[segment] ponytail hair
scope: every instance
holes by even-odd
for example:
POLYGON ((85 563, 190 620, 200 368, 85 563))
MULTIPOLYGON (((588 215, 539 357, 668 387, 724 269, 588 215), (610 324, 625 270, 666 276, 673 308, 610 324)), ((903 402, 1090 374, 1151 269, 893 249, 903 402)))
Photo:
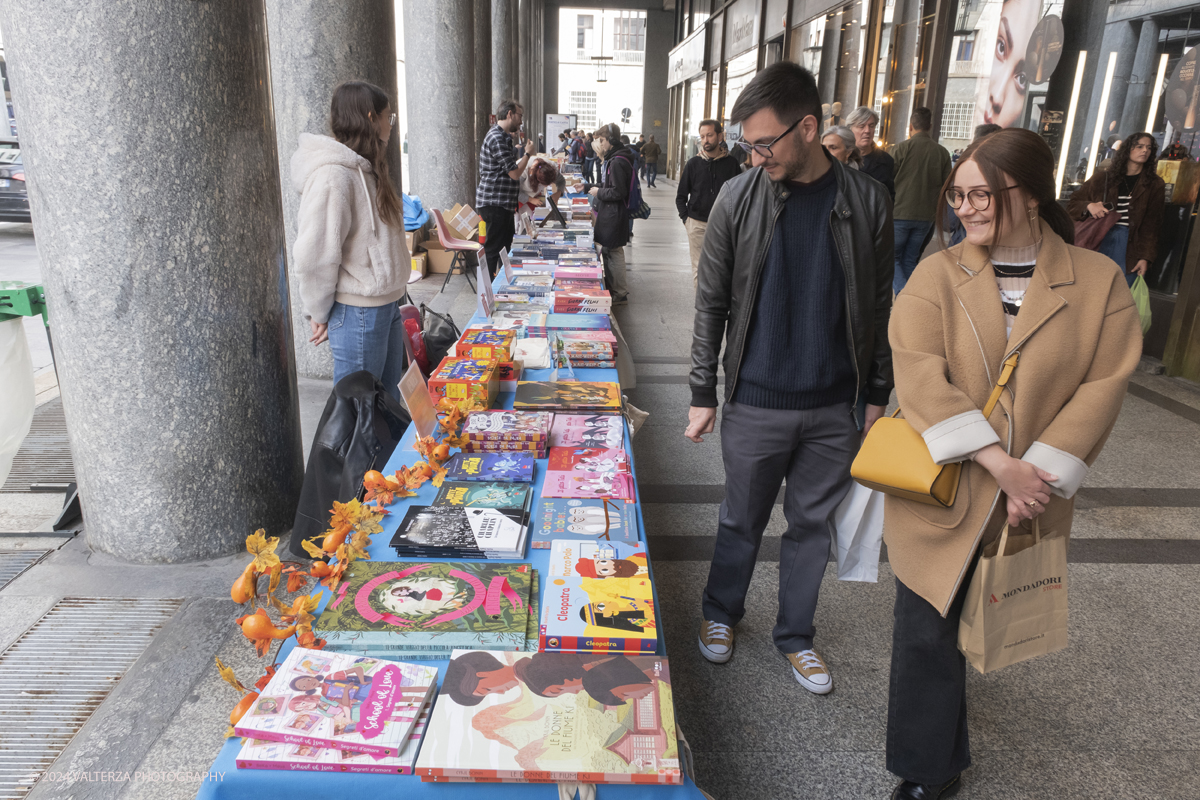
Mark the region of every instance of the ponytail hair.
POLYGON ((336 140, 345 145, 371 163, 377 182, 375 203, 381 219, 389 226, 403 227, 403 208, 390 179, 386 146, 379 139, 375 121, 389 106, 389 96, 379 87, 363 81, 348 81, 335 88, 331 104, 331 129, 336 140))
MULTIPOLYGON (((1057 201, 1054 156, 1042 137, 1031 131, 1019 128, 1006 128, 972 142, 962 154, 941 190, 941 200, 946 203, 958 170, 967 160, 975 162, 992 192, 993 224, 993 243, 1003 234, 1002 227, 1007 222, 1012 195, 1005 188, 1014 185, 1038 203, 1038 213, 1041 220, 1068 244, 1074 242, 1074 224, 1065 210, 1057 201)), ((939 224, 939 236, 944 246, 944 226, 939 224)))

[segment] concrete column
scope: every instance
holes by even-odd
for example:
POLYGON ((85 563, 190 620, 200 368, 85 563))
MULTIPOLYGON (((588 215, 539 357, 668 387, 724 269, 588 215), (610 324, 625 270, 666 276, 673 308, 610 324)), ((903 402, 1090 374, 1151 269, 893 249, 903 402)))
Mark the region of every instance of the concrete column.
POLYGON ((478 152, 490 126, 489 122, 490 116, 495 110, 492 100, 492 46, 491 29, 492 21, 491 8, 489 2, 475 2, 474 7, 474 70, 475 92, 475 120, 476 140, 474 152, 478 152))
MULTIPOLYGON (((395 106, 397 94, 394 0, 349 0, 339 3, 336 14, 330 14, 328 3, 321 0, 266 0, 270 47, 271 73, 286 233, 289 256, 297 234, 296 222, 301 195, 293 187, 289 167, 301 133, 331 134, 329 118, 333 88, 346 81, 363 80, 383 88, 395 106)), ((329 345, 314 346, 308 342, 311 328, 303 316, 296 275, 291 276, 292 323, 298 373, 308 377, 332 379, 333 361, 329 345)), ((395 130, 389 144, 389 171, 397 193, 401 190, 400 142, 404 132, 395 130)))
POLYGON ((455 203, 470 203, 474 197, 478 165, 474 116, 475 101, 474 78, 474 18, 471 0, 404 0, 404 21, 406 61, 406 81, 409 110, 410 187, 414 193, 420 195, 426 208, 447 210, 455 203))
POLYGON ((668 151, 668 137, 671 96, 667 86, 669 67, 669 52, 673 45, 674 15, 669 11, 649 9, 647 13, 646 45, 644 56, 643 112, 641 123, 641 131, 648 136, 653 133, 665 156, 668 151))
POLYGON ((303 470, 264 4, 262 0, 149 4, 136 0, 83 4, 66 0, 2 0, 0 14, 29 183, 55 342, 57 366, 90 546, 123 559, 145 563, 178 562, 235 553, 256 527, 278 534, 291 526, 303 470))
POLYGON ((504 100, 515 97, 518 91, 515 41, 516 7, 517 0, 491 0, 492 20, 492 101, 491 106, 493 114, 504 100))
MULTIPOLYGON (((1087 113, 1083 114, 1083 100, 1082 95, 1073 135, 1073 153, 1068 160, 1068 170, 1073 169, 1083 154, 1083 148, 1090 147, 1098 116, 1103 112, 1105 116, 1097 150, 1087 152, 1086 157, 1095 164, 1098 151, 1103 152, 1106 140, 1113 132, 1108 131, 1108 122, 1119 118, 1122 107, 1127 80, 1132 68, 1132 57, 1136 51, 1137 39, 1128 21, 1118 21, 1104 26, 1102 41, 1095 54, 1096 68, 1087 113), (1118 54, 1106 110, 1099 109, 1099 102, 1103 92, 1103 85, 1110 53, 1114 51, 1118 54)), ((1089 50, 1088 59, 1093 59, 1093 52, 1089 50)))
POLYGON ((1122 44, 1119 49, 1104 134, 1102 138, 1115 134, 1123 138, 1134 131, 1126 131, 1119 126, 1130 87, 1130 81, 1135 79, 1133 75, 1136 56, 1138 52, 1139 36, 1136 23, 1125 22, 1121 27, 1122 44), (1108 126, 1114 122, 1118 124, 1111 131, 1108 126))
POLYGON ((1157 48, 1160 31, 1159 25, 1153 18, 1142 21, 1130 80, 1119 127, 1124 137, 1145 129, 1151 94, 1156 77, 1159 59, 1157 48))

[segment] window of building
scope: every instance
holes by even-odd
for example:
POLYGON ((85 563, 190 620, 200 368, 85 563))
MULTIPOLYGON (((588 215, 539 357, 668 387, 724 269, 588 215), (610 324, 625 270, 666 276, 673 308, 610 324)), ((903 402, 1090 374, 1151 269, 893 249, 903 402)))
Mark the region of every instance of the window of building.
POLYGON ((592 46, 592 36, 594 21, 593 15, 577 15, 577 48, 580 49, 590 50, 592 46))
POLYGON ((632 11, 628 12, 623 11, 614 21, 613 46, 616 51, 645 51, 645 31, 646 21, 645 12, 632 11))
POLYGON ((587 130, 593 130, 598 127, 596 110, 597 106, 597 93, 593 91, 583 91, 571 90, 569 98, 569 106, 568 113, 576 115, 578 127, 587 130))
POLYGON ((976 35, 976 30, 960 37, 959 40, 956 60, 962 62, 968 62, 973 60, 976 35))
POLYGON ((955 139, 970 140, 972 135, 972 121, 975 109, 975 102, 946 102, 943 106, 940 134, 942 139, 955 139))

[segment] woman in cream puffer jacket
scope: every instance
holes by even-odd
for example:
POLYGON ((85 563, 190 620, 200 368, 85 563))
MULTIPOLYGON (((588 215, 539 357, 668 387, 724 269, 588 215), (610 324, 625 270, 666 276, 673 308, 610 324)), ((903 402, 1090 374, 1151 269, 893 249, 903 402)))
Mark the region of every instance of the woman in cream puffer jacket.
POLYGON ((370 370, 396 398, 404 360, 403 329, 397 303, 404 295, 412 266, 404 237, 402 205, 387 174, 386 149, 394 118, 384 91, 364 82, 348 82, 336 88, 330 110, 333 136, 302 134, 290 164, 293 186, 301 195, 297 236, 293 250, 293 266, 299 278, 301 300, 312 329, 311 342, 316 346, 328 340, 334 357, 334 382, 357 370, 370 370))

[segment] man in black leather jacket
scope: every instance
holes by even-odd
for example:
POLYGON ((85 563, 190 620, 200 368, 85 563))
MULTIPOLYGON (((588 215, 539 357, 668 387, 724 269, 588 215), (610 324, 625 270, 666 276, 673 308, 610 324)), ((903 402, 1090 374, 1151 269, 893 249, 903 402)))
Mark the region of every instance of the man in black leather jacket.
POLYGON ((721 664, 733 655, 733 627, 740 619, 762 536, 781 485, 786 477, 785 515, 789 525, 781 543, 779 570, 779 611, 773 637, 797 681, 817 695, 833 690, 828 668, 813 648, 813 615, 830 548, 829 519, 850 488, 849 468, 861 438, 852 414, 860 397, 867 401, 864 432, 882 415, 893 385, 887 329, 892 300, 893 230, 890 197, 881 184, 831 158, 820 144, 820 100, 812 74, 797 65, 781 61, 760 72, 739 96, 731 118, 743 124, 742 148, 750 150, 751 170, 725 183, 711 212, 699 264, 690 380, 692 398, 686 437, 698 442, 714 429, 717 401, 717 363, 724 342, 725 402, 720 433, 726 480, 713 561, 704 595, 700 650, 707 659, 721 664))

